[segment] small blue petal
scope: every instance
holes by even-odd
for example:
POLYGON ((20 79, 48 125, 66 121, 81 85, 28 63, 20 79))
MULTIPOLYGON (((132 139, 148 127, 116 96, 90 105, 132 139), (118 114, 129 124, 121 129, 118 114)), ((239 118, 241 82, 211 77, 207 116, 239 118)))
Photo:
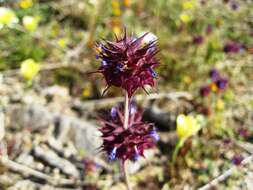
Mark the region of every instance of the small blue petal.
POLYGON ((156 130, 152 130, 150 133, 150 134, 155 141, 159 141, 160 140, 160 136, 157 134, 156 130))
POLYGON ((118 74, 119 72, 123 72, 124 70, 122 65, 117 65, 114 71, 115 74, 118 74))
POLYGON ((114 106, 113 108, 112 106, 111 111, 110 113, 112 118, 115 118, 117 115, 117 110, 114 106))
POLYGON ((99 59, 99 54, 97 54, 96 57, 96 59, 99 59))
POLYGON ((134 150, 135 148, 135 154, 133 158, 133 161, 135 161, 139 160, 140 156, 137 146, 135 144, 134 150))
POLYGON ((148 69, 152 76, 152 77, 157 78, 157 75, 155 71, 151 68, 148 69))
POLYGON ((137 153, 136 153, 133 158, 134 161, 136 161, 140 159, 140 155, 137 153))
POLYGON ((112 161, 116 159, 116 153, 117 149, 115 146, 111 152, 108 157, 110 162, 111 161, 112 161))
POLYGON ((118 74, 122 69, 120 68, 122 67, 118 65, 118 67, 117 65, 114 71, 115 74, 118 74))
POLYGON ((107 64, 107 62, 103 60, 102 59, 101 64, 102 66, 106 66, 107 64))
POLYGON ((136 113, 137 111, 136 106, 132 105, 131 105, 130 109, 130 113, 131 115, 136 113))

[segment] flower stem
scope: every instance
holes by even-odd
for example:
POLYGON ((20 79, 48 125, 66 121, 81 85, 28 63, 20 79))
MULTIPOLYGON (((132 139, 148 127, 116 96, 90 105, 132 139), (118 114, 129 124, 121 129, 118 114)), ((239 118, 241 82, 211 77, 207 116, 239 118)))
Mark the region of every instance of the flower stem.
POLYGON ((124 129, 127 129, 128 128, 129 114, 129 97, 127 91, 125 93, 125 102, 124 117, 124 129))
MULTIPOLYGON (((125 105, 124 114, 124 129, 127 129, 128 128, 129 114, 129 101, 130 101, 127 91, 125 91, 125 103, 124 107, 125 105)), ((129 177, 127 169, 127 164, 125 160, 122 164, 123 164, 123 169, 124 177, 127 188, 127 190, 132 190, 131 185, 130 187, 129 177)))
POLYGON ((127 168, 127 164, 126 160, 123 164, 123 169, 124 177, 127 189, 128 190, 132 190, 131 186, 130 185, 129 177, 127 168))
POLYGON ((173 165, 175 163, 178 153, 181 147, 184 145, 185 139, 179 139, 179 141, 177 143, 175 148, 173 152, 172 161, 173 165))

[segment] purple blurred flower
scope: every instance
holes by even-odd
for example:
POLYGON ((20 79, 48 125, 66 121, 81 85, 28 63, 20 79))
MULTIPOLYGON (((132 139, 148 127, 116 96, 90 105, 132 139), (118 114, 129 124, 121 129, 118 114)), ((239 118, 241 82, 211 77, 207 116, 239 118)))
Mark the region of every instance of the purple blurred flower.
POLYGON ((230 5, 232 10, 237 10, 239 7, 238 3, 234 1, 233 2, 232 1, 230 5))
POLYGON ((212 33, 213 29, 212 25, 210 24, 209 23, 206 29, 206 34, 209 35, 212 33))
POLYGON ((223 143, 227 145, 232 143, 232 140, 228 138, 227 138, 223 140, 223 143))
POLYGON ((223 90, 227 87, 228 83, 228 79, 224 78, 219 78, 216 82, 216 86, 217 86, 219 90, 223 90))
POLYGON ((211 78, 213 82, 218 80, 220 76, 219 71, 218 70, 214 68, 215 69, 211 69, 209 73, 209 75, 211 78))
POLYGON ((238 131, 239 135, 246 139, 247 138, 249 137, 249 130, 245 128, 240 128, 238 131))
POLYGON ((204 85, 206 86, 202 86, 200 89, 200 95, 203 97, 205 97, 209 95, 210 91, 211 90, 209 85, 204 85))
POLYGON ((240 165, 244 158, 242 157, 244 156, 239 155, 235 155, 232 160, 232 163, 236 165, 240 165))
POLYGON ((198 45, 202 44, 204 40, 203 36, 199 35, 198 36, 194 36, 192 42, 197 45, 198 45))
POLYGON ((237 53, 241 50, 242 46, 242 45, 236 42, 228 42, 224 47, 224 52, 227 53, 237 53))

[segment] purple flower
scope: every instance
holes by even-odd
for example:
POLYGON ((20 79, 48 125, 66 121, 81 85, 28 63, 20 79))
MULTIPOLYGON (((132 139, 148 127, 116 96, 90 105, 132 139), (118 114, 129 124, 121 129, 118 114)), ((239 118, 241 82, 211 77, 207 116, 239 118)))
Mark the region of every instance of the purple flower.
POLYGON ((209 76, 210 76, 213 82, 218 80, 220 76, 219 71, 216 69, 211 69, 210 73, 209 71, 209 76))
POLYGON ((232 163, 236 165, 240 165, 244 158, 242 157, 244 156, 239 155, 235 155, 232 160, 232 163))
POLYGON ((228 80, 225 78, 221 78, 216 81, 216 86, 217 86, 219 90, 223 90, 227 87, 228 83, 228 80))
POLYGON ((204 39, 201 35, 197 36, 194 36, 193 39, 193 43, 197 45, 199 45, 203 43, 204 39))
POLYGON ((209 85, 204 85, 206 86, 202 86, 200 89, 200 95, 203 97, 205 97, 209 95, 211 90, 209 85))
POLYGON ((128 128, 126 130, 123 126, 124 120, 124 115, 122 111, 123 109, 117 108, 117 113, 116 118, 112 118, 111 114, 107 114, 103 115, 100 119, 103 125, 103 126, 100 130, 102 134, 103 142, 101 149, 107 153, 109 160, 121 159, 123 161, 129 160, 136 161, 140 156, 144 156, 144 150, 154 147, 157 140, 159 136, 154 129, 155 129, 154 125, 149 123, 142 122, 142 112, 139 110, 129 116, 128 128))
POLYGON ((227 53, 237 53, 242 49, 242 45, 236 42, 228 42, 224 47, 224 52, 227 53))
POLYGON ((234 1, 230 3, 232 4, 230 5, 232 10, 237 10, 239 7, 238 3, 234 1))
POLYGON ((238 131, 239 135, 246 139, 248 136, 249 138, 249 130, 245 128, 240 128, 238 131))
POLYGON ((227 138, 223 140, 223 143, 226 145, 231 144, 232 140, 228 138, 227 138))
POLYGON ((146 85, 154 86, 154 79, 157 76, 153 69, 153 68, 159 64, 155 56, 158 52, 156 41, 144 42, 144 38, 148 33, 145 34, 139 38, 135 39, 134 37, 129 36, 125 33, 123 38, 119 39, 116 36, 116 41, 113 42, 109 41, 105 41, 97 44, 97 47, 99 56, 102 60, 101 65, 97 72, 103 74, 107 84, 107 89, 111 86, 121 87, 127 91, 130 98, 138 88, 142 88, 146 85))
POLYGON ((209 24, 206 29, 206 34, 209 35, 212 33, 213 29, 212 25, 209 24))

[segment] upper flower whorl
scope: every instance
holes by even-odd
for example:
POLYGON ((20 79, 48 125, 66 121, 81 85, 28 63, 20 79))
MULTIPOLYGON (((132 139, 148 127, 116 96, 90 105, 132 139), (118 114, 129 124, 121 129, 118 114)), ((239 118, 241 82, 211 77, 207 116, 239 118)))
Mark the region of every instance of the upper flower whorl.
POLYGON ((155 38, 152 35, 152 39, 148 39, 149 33, 147 33, 138 38, 130 37, 125 33, 124 37, 121 39, 116 38, 116 42, 106 41, 96 44, 97 52, 97 58, 101 59, 101 65, 97 71, 103 75, 106 81, 108 87, 112 86, 121 87, 127 91, 130 98, 138 88, 142 88, 146 85, 155 86, 154 78, 156 78, 156 74, 153 69, 154 67, 158 65, 158 61, 155 57, 158 51, 155 38))

